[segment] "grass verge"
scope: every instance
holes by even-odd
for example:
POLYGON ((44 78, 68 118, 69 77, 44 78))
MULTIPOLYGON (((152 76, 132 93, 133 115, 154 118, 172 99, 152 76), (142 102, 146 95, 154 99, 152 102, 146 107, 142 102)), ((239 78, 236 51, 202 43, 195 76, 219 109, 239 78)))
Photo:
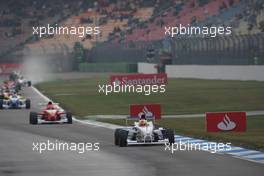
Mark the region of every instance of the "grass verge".
POLYGON ((263 92, 264 88, 264 82, 250 81, 235 81, 213 80, 183 79, 169 79, 169 83, 166 88, 166 92, 162 94, 160 93, 153 93, 148 96, 142 94, 132 93, 114 93, 106 96, 106 95, 98 93, 98 85, 107 84, 108 82, 107 77, 101 77, 97 78, 72 80, 61 80, 50 82, 46 82, 36 85, 38 89, 67 109, 71 110, 76 115, 83 117, 87 115, 120 114, 127 114, 129 111, 129 104, 156 103, 160 103, 162 106, 162 114, 183 114, 202 113, 210 111, 239 111, 260 110, 264 110, 264 96, 263 92))

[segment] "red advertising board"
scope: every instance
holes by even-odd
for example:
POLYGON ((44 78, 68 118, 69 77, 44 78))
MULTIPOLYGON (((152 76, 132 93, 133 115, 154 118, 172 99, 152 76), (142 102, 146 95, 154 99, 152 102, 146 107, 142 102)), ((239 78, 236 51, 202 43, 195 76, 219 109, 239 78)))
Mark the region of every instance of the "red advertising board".
POLYGON ((167 74, 165 73, 161 73, 157 74, 138 74, 120 75, 112 75, 110 78, 111 83, 112 85, 115 81, 115 84, 120 85, 162 85, 167 84, 167 74))
POLYGON ((244 112, 219 112, 213 113, 215 112, 208 112, 210 113, 206 113, 206 120, 207 132, 225 132, 229 131, 244 132, 246 131, 246 113, 244 112))
POLYGON ((159 104, 134 104, 130 105, 130 118, 140 118, 141 116, 141 114, 145 114, 146 118, 150 118, 161 119, 161 105, 159 104))
POLYGON ((0 75, 6 75, 11 73, 12 71, 17 70, 21 68, 21 65, 19 64, 0 64, 0 75))

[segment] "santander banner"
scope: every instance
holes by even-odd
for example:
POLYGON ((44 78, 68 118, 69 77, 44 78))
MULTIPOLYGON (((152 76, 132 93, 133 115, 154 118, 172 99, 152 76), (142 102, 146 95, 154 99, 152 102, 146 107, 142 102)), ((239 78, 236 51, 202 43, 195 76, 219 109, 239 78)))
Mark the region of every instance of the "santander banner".
POLYGON ((112 84, 114 83, 117 85, 162 85, 167 84, 167 74, 165 73, 160 73, 158 74, 138 74, 120 75, 112 75, 110 78, 110 80, 112 84))
POLYGON ((5 75, 9 74, 13 71, 21 68, 21 64, 0 64, 0 75, 5 75))
POLYGON ((219 112, 213 113, 215 112, 208 112, 210 113, 206 113, 206 120, 207 132, 225 132, 232 131, 241 132, 245 132, 246 130, 246 112, 219 112))
POLYGON ((159 104, 143 104, 145 105, 139 104, 134 104, 130 105, 130 118, 140 118, 142 114, 145 114, 146 118, 150 118, 161 119, 161 105, 159 104))

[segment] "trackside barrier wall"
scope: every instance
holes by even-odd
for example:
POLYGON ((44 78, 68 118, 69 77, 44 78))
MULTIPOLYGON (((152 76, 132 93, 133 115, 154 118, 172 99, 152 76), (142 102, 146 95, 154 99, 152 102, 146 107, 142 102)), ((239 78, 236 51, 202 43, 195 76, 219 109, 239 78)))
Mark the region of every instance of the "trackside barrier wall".
POLYGON ((156 64, 148 63, 139 62, 138 65, 138 73, 150 74, 157 73, 156 64))
POLYGON ((166 68, 166 72, 169 78, 187 78, 208 79, 213 79, 232 80, 253 80, 264 81, 264 66, 258 65, 239 66, 221 65, 167 65, 166 68))
POLYGON ((129 63, 83 63, 79 64, 79 71, 84 72, 111 72, 128 73, 136 73, 137 71, 137 64, 129 63))

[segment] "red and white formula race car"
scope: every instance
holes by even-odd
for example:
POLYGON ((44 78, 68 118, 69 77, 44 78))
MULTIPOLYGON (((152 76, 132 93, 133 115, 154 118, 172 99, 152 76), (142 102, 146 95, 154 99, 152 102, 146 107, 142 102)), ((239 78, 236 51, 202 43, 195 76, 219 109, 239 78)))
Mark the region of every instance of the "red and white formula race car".
POLYGON ((35 112, 30 112, 30 115, 29 120, 30 124, 41 124, 58 123, 65 123, 72 124, 72 114, 68 112, 66 112, 60 108, 59 108, 57 104, 53 104, 52 102, 48 102, 48 103, 44 109, 40 112, 39 113, 35 112))

